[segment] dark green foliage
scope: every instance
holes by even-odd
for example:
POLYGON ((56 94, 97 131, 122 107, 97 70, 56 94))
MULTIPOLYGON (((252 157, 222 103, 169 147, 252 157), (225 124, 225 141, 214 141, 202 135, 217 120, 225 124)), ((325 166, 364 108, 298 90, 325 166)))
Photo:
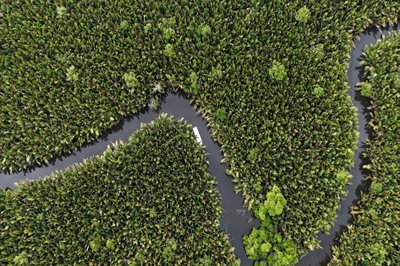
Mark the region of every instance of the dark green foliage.
POLYGON ((318 44, 313 46, 309 49, 309 53, 312 59, 313 57, 314 61, 318 61, 322 59, 323 58, 325 53, 324 52, 324 45, 322 44, 318 44))
POLYGON ((235 257, 227 237, 218 230, 222 211, 218 192, 215 188, 215 180, 207 171, 208 164, 204 155, 204 150, 196 141, 191 128, 187 125, 169 118, 162 117, 143 128, 131 137, 127 144, 118 144, 112 149, 107 149, 102 157, 87 160, 82 166, 77 166, 53 177, 18 186, 16 191, 0 191, 0 255, 0 265, 35 265, 201 265, 200 261, 209 265, 228 265, 234 263, 235 257))
POLYGON ((211 58, 202 61, 213 67, 220 63, 223 74, 221 79, 202 84, 202 91, 195 98, 196 104, 207 118, 213 130, 214 138, 220 142, 225 157, 223 161, 230 165, 229 173, 236 183, 236 189, 244 194, 246 205, 255 211, 265 200, 267 192, 277 185, 285 198, 289 199, 282 214, 274 223, 280 232, 297 245, 299 254, 304 254, 306 247, 311 249, 319 247, 316 233, 329 230, 337 214, 340 196, 346 193, 345 186, 349 182, 348 168, 352 166, 357 137, 357 119, 348 94, 346 70, 354 36, 372 23, 385 23, 398 19, 399 1, 309 1, 275 1, 243 2, 231 1, 225 4, 235 6, 225 10, 216 7, 212 9, 217 18, 229 18, 223 22, 211 23, 216 44, 207 50, 211 58), (299 23, 294 16, 304 5, 309 9, 311 15, 306 23, 299 23), (216 114, 220 108, 225 108, 227 112, 225 121, 218 120, 216 114))
POLYGON ((221 108, 217 110, 215 114, 215 117, 220 120, 223 121, 226 117, 227 112, 225 108, 221 108))
MULTIPOLYGON (((122 117, 138 112, 147 105, 156 106, 152 91, 156 83, 165 88, 185 88, 194 93, 198 93, 201 84, 190 83, 189 75, 193 72, 197 73, 199 82, 211 71, 210 62, 199 60, 207 54, 197 50, 200 46, 206 51, 209 45, 216 42, 210 38, 215 20, 211 20, 209 10, 199 3, 183 1, 147 2, 117 1, 57 1, 53 2, 11 1, 6 0, 1 4, 0 53, 0 133, 0 170, 18 170, 40 163, 46 162, 55 156, 70 152, 84 144, 95 139, 103 132, 119 122, 122 117)), ((221 76, 221 68, 216 68, 215 78, 221 76)))
POLYGON ((373 103, 370 107, 372 119, 369 123, 373 131, 373 138, 369 140, 365 155, 371 162, 363 167, 369 171, 367 178, 373 179, 368 193, 362 195, 361 200, 352 210, 355 221, 353 226, 341 236, 339 246, 334 248, 334 258, 330 265, 400 265, 400 164, 400 88, 395 85, 400 74, 400 35, 392 34, 389 38, 385 38, 373 46, 367 47, 362 61, 364 73, 366 80, 363 84, 361 93, 367 96, 373 99, 373 103), (369 93, 365 94, 366 83, 369 93))
MULTIPOLYGON (((318 247, 317 232, 328 230, 335 220, 339 196, 345 193, 343 175, 337 176, 338 172, 346 170, 353 162, 353 152, 356 147, 356 117, 347 94, 346 75, 347 60, 354 36, 372 23, 384 24, 398 20, 399 1, 370 0, 366 1, 290 0, 258 1, 253 0, 221 1, 194 1, 178 0, 156 1, 57 1, 51 4, 40 1, 17 1, 5 0, 1 12, 5 15, 1 18, 0 95, 0 169, 20 169, 72 150, 93 139, 119 121, 121 117, 137 112, 145 106, 154 106, 161 93, 153 93, 154 86, 159 83, 162 88, 181 89, 189 94, 213 130, 214 138, 219 141, 237 189, 243 193, 246 206, 255 209, 264 202, 266 193, 275 185, 279 186, 284 197, 290 198, 280 219, 275 221, 280 233, 287 236, 299 247, 299 254, 303 254, 306 247, 318 247), (296 21, 296 15, 305 5, 310 15, 306 23, 296 21), (125 73, 134 73, 137 80, 137 86, 129 87, 123 78, 125 73), (75 67, 71 80, 67 81, 66 73, 71 66, 75 67), (251 149, 259 149, 256 156, 249 156, 251 149), (323 89, 323 93, 313 90, 317 86, 323 89), (66 6, 64 11, 56 11, 59 6, 66 6)), ((137 258, 146 256, 137 251, 137 258)))

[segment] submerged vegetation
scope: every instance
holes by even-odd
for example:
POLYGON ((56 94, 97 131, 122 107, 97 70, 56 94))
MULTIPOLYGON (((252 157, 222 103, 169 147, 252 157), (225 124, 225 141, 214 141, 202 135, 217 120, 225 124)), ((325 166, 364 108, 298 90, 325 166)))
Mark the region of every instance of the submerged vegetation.
POLYGON ((363 193, 360 202, 351 210, 355 221, 341 237, 339 246, 334 248, 334 258, 330 264, 335 265, 400 265, 400 131, 400 34, 391 34, 388 38, 384 38, 375 45, 367 47, 362 62, 365 79, 361 87, 361 94, 370 98, 372 104, 369 108, 371 119, 369 123, 373 137, 369 140, 365 155, 370 162, 362 167, 370 173, 365 177, 372 182, 368 193, 363 193))
POLYGON ((0 264, 31 265, 41 264, 54 265, 73 265, 77 263, 91 265, 228 265, 237 263, 227 236, 220 232, 219 226, 222 212, 219 195, 215 187, 215 179, 207 171, 208 166, 203 149, 196 141, 191 128, 185 124, 166 117, 162 117, 148 125, 143 127, 131 137, 127 144, 118 143, 113 149, 106 150, 103 156, 88 160, 82 165, 49 178, 19 185, 16 191, 0 191, 0 211, 1 215, 0 238, 0 264))
MULTIPOLYGON (((365 0, 335 1, 326 0, 264 1, 251 0, 219 1, 195 1, 179 0, 157 1, 57 1, 53 4, 43 1, 16 1, 6 0, 1 4, 0 33, 0 103, 0 169, 14 171, 47 161, 56 156, 71 151, 94 139, 125 116, 134 114, 146 107, 157 108, 159 100, 165 89, 182 90, 187 93, 213 129, 213 136, 221 145, 225 162, 231 168, 226 172, 233 177, 237 191, 243 192, 246 206, 257 213, 264 205, 267 193, 277 187, 285 202, 283 212, 279 215, 264 214, 266 221, 257 235, 279 235, 284 241, 266 241, 286 252, 273 254, 290 254, 281 261, 294 262, 292 254, 302 255, 309 249, 318 248, 317 233, 329 230, 335 219, 340 196, 346 193, 345 186, 349 179, 348 169, 352 164, 357 137, 355 111, 347 94, 346 67, 354 35, 373 23, 383 25, 397 21, 400 5, 398 1, 365 0)), ((270 250, 263 241, 262 251, 270 250)), ((98 246, 94 241, 91 246, 96 250, 98 246)))

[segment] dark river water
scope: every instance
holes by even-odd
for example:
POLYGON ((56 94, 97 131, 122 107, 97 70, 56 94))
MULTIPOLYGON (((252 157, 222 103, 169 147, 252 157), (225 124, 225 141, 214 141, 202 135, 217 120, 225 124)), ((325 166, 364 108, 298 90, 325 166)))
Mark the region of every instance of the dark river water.
MULTIPOLYGON (((14 183, 28 179, 37 179, 65 169, 71 165, 83 162, 85 158, 103 154, 107 146, 119 140, 127 142, 129 138, 139 127, 141 123, 147 123, 157 118, 160 113, 167 113, 177 119, 184 118, 186 122, 198 128, 204 145, 206 149, 210 173, 219 181, 217 186, 222 198, 223 215, 220 228, 227 233, 235 249, 235 253, 241 260, 241 265, 252 265, 252 261, 247 258, 242 243, 242 235, 250 233, 252 226, 259 226, 259 221, 252 218, 252 213, 243 207, 243 198, 241 194, 234 194, 232 179, 225 175, 226 166, 221 164, 222 156, 218 145, 211 139, 211 130, 207 128, 206 122, 195 110, 184 96, 180 94, 169 93, 163 98, 163 102, 158 112, 151 110, 143 112, 136 116, 126 119, 95 142, 85 146, 72 154, 52 160, 49 166, 37 167, 26 173, 8 174, 0 173, 0 187, 15 189, 14 183)), ((371 28, 365 33, 360 35, 360 40, 355 40, 356 48, 352 51, 347 75, 350 88, 349 94, 358 110, 358 117, 360 136, 357 150, 355 154, 355 165, 351 170, 352 177, 351 184, 347 186, 349 193, 341 202, 341 208, 338 212, 337 221, 330 231, 330 235, 322 234, 317 235, 321 241, 322 249, 311 251, 301 259, 298 265, 326 265, 330 258, 332 245, 336 244, 338 236, 347 226, 351 219, 349 212, 351 205, 355 203, 359 197, 360 190, 368 188, 363 182, 363 176, 361 167, 362 161, 361 157, 368 134, 367 123, 368 115, 366 109, 368 102, 355 92, 355 84, 360 81, 360 57, 365 45, 374 43, 381 37, 381 33, 375 28, 371 28)), ((383 29, 384 35, 394 29, 391 27, 383 29)))
POLYGON ((359 35, 359 39, 355 40, 355 48, 351 53, 347 75, 348 82, 350 86, 349 94, 352 100, 353 105, 357 108, 358 117, 359 133, 358 147, 354 159, 354 167, 351 168, 352 179, 351 184, 346 187, 348 191, 348 195, 341 200, 341 207, 338 213, 336 223, 331 229, 329 235, 321 233, 318 236, 322 249, 311 251, 296 264, 300 266, 317 265, 326 265, 329 261, 331 257, 331 247, 337 244, 341 232, 346 229, 348 224, 352 222, 352 218, 349 212, 352 205, 356 204, 360 196, 360 192, 368 190, 369 184, 364 181, 364 175, 362 167, 364 159, 361 154, 365 149, 366 140, 371 130, 367 127, 369 116, 367 108, 370 105, 368 99, 361 97, 360 93, 356 91, 355 85, 362 80, 361 65, 360 66, 361 57, 366 45, 375 44, 382 36, 382 34, 387 35, 392 31, 400 29, 397 23, 396 26, 383 28, 379 29, 375 27, 371 27, 364 33, 359 35))
POLYGON ((242 242, 242 236, 249 233, 252 227, 259 225, 259 221, 252 218, 252 213, 243 207, 243 198, 240 193, 234 194, 234 185, 231 178, 226 175, 225 171, 227 167, 219 162, 223 159, 218 145, 211 137, 211 130, 207 128, 206 121, 202 119, 201 115, 190 105, 189 100, 180 94, 168 93, 164 98, 159 111, 150 110, 143 112, 137 116, 125 119, 119 125, 112 129, 94 143, 85 146, 72 154, 51 161, 49 166, 38 167, 26 173, 8 174, 0 173, 0 187, 15 189, 14 183, 23 180, 40 178, 65 169, 69 166, 76 163, 82 163, 85 158, 103 154, 107 147, 119 140, 127 142, 129 138, 139 127, 141 123, 148 123, 157 118, 160 113, 166 113, 177 119, 182 118, 194 127, 197 127, 202 139, 202 145, 206 147, 207 158, 209 162, 209 171, 218 181, 217 187, 221 195, 223 212, 221 224, 221 229, 227 233, 231 242, 235 248, 235 253, 241 260, 244 266, 253 264, 247 257, 242 242))

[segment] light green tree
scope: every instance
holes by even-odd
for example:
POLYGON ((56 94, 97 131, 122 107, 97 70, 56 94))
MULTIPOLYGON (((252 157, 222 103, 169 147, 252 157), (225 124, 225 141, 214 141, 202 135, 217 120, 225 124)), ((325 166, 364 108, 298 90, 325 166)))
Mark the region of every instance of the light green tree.
POLYGON ((309 10, 306 6, 302 6, 297 12, 295 16, 295 19, 300 22, 302 23, 306 23, 309 19, 311 14, 309 10))
POLYGON ((278 81, 282 81, 287 75, 287 73, 284 65, 279 62, 274 60, 271 67, 268 72, 271 79, 278 81))

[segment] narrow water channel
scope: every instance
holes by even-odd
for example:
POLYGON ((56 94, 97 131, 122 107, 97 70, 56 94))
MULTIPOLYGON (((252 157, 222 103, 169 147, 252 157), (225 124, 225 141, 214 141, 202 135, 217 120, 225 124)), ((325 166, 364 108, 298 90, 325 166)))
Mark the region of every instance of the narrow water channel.
POLYGON ((242 236, 249 233, 252 227, 260 225, 258 220, 252 219, 252 213, 243 207, 243 198, 240 193, 234 194, 234 185, 231 178, 225 174, 226 166, 219 163, 223 158, 218 145, 211 137, 211 130, 207 128, 206 122, 194 109, 183 95, 170 93, 164 97, 164 99, 159 111, 150 110, 139 115, 124 120, 117 126, 109 131, 94 143, 87 145, 70 155, 53 160, 49 166, 38 167, 27 173, 8 174, 0 173, 0 187, 14 189, 15 187, 14 183, 28 179, 32 180, 51 175, 57 171, 61 171, 74 164, 83 162, 85 158, 103 154, 107 147, 119 140, 127 142, 129 138, 139 127, 141 123, 148 123, 157 118, 160 113, 166 113, 177 119, 182 118, 194 127, 197 127, 202 139, 202 145, 206 147, 207 159, 209 162, 209 170, 212 176, 216 177, 218 183, 217 187, 221 195, 223 212, 221 224, 220 228, 227 233, 233 246, 235 247, 235 253, 237 257, 241 259, 242 265, 252 265, 252 261, 247 258, 242 241, 242 236))
POLYGON ((359 39, 355 41, 355 48, 351 53, 347 75, 348 82, 350 87, 349 94, 352 100, 353 105, 357 108, 358 116, 359 134, 360 132, 357 149, 354 160, 354 166, 351 170, 352 177, 351 184, 346 187, 348 191, 348 195, 341 200, 341 207, 338 213, 336 223, 331 229, 329 235, 321 233, 318 236, 322 249, 311 251, 299 261, 298 266, 319 265, 327 265, 331 258, 331 249, 333 245, 337 245, 341 232, 346 229, 348 224, 352 223, 352 218, 349 212, 352 205, 356 204, 360 196, 360 191, 366 191, 368 188, 364 180, 363 172, 362 168, 363 162, 362 154, 365 150, 366 140, 370 131, 367 126, 369 117, 367 108, 369 104, 368 100, 360 95, 356 90, 355 85, 363 79, 360 62, 366 45, 374 44, 381 38, 383 34, 387 36, 390 32, 400 30, 399 23, 394 26, 390 26, 383 28, 371 27, 364 33, 360 34, 359 39))
MULTIPOLYGON (((211 131, 202 118, 194 109, 183 95, 170 93, 164 97, 163 102, 158 112, 151 110, 124 120, 117 126, 109 131, 94 143, 87 145, 70 155, 53 160, 49 166, 38 167, 26 173, 8 174, 0 173, 0 188, 15 188, 14 183, 29 179, 34 180, 65 169, 74 164, 83 162, 85 158, 103 154, 106 147, 119 140, 127 142, 129 138, 139 127, 141 123, 148 123, 158 117, 160 113, 167 113, 177 119, 182 118, 187 122, 198 129, 206 149, 210 173, 219 181, 217 186, 222 198, 223 215, 220 228, 228 234, 231 242, 235 248, 235 253, 243 266, 252 265, 252 261, 248 259, 245 253, 242 241, 242 236, 249 233, 254 226, 258 227, 259 221, 252 219, 252 214, 243 205, 243 198, 241 194, 234 194, 232 179, 225 175, 226 166, 221 164, 222 156, 218 145, 211 139, 211 131)), ((360 195, 360 191, 367 188, 363 187, 362 160, 361 154, 364 150, 368 131, 367 125, 368 115, 366 108, 368 101, 355 92, 355 86, 362 78, 360 63, 361 54, 364 50, 365 46, 376 42, 383 34, 387 35, 391 31, 400 29, 398 24, 393 27, 382 28, 382 32, 375 27, 369 29, 364 33, 360 35, 360 39, 355 41, 356 48, 352 51, 347 76, 350 87, 349 94, 354 105, 358 110, 358 119, 360 136, 358 142, 358 148, 355 154, 354 166, 351 170, 352 177, 351 184, 347 186, 348 194, 342 201, 335 225, 331 229, 329 235, 320 233, 318 237, 321 242, 322 249, 311 251, 299 261, 298 265, 326 265, 331 257, 331 247, 337 243, 340 234, 352 220, 349 211, 351 206, 356 203, 360 195)))

